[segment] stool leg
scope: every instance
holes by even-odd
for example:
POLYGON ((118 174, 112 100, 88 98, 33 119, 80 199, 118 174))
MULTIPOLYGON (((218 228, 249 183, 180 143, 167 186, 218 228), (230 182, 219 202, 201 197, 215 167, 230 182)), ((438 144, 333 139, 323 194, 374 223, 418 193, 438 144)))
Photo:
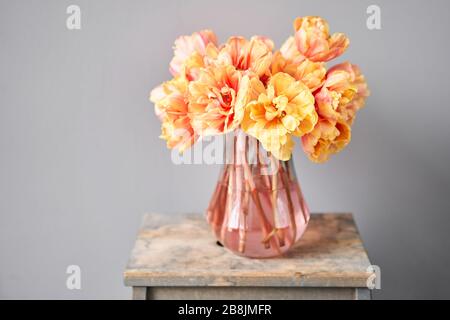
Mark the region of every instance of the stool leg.
POLYGON ((132 286, 132 299, 135 300, 147 300, 147 288, 145 287, 138 287, 134 286, 133 288, 132 286))

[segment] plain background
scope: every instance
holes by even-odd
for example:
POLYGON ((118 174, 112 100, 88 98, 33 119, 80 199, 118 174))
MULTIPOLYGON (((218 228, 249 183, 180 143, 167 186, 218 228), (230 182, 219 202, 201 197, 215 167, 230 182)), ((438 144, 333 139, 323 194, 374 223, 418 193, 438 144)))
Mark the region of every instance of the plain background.
POLYGON ((294 157, 298 175, 312 211, 353 211, 372 263, 381 267, 382 289, 374 293, 374 298, 450 298, 450 234, 450 184, 449 65, 450 49, 448 41, 450 3, 446 1, 255 1, 238 0, 216 1, 49 1, 2 1, 0 10, 0 298, 130 298, 131 290, 123 286, 122 275, 142 214, 153 211, 167 212, 204 211, 218 176, 219 167, 203 165, 173 165, 163 140, 159 140, 160 126, 148 97, 150 89, 169 77, 168 66, 175 37, 205 28, 212 28, 223 42, 230 35, 265 35, 273 38, 278 47, 292 32, 292 22, 296 16, 321 15, 329 21, 332 32, 345 32, 352 42, 343 58, 359 65, 366 76, 372 93, 365 109, 360 112, 353 128, 353 140, 347 148, 324 165, 311 164, 297 146, 294 157), (82 272, 82 290, 66 289, 66 267, 72 264, 80 265, 82 272), (371 31, 366 28, 366 9, 371 3, 381 7, 382 30, 371 31), (69 31, 66 27, 66 7, 74 3, 81 7, 81 30, 69 31))

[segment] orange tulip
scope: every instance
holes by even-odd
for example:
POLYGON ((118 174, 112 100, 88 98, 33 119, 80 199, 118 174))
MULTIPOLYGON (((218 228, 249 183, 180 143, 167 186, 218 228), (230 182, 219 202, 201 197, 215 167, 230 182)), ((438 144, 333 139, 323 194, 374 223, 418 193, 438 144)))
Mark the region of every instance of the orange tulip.
POLYGON ((273 42, 269 38, 255 36, 248 40, 242 37, 235 36, 229 38, 227 42, 217 50, 210 48, 208 58, 218 65, 233 65, 236 69, 245 73, 251 73, 260 76, 264 75, 268 70, 270 66, 272 57, 273 42))
POLYGON ((201 69, 198 80, 190 82, 188 90, 189 110, 192 120, 192 124, 196 132, 202 135, 209 135, 225 133, 238 127, 242 119, 245 106, 238 96, 239 87, 242 76, 232 65, 225 66, 212 66, 201 69))
POLYGON ((318 112, 322 117, 333 120, 339 120, 351 123, 355 117, 356 111, 362 108, 369 93, 364 77, 357 66, 353 65, 348 62, 344 62, 329 69, 327 73, 326 79, 320 91, 315 94, 316 104, 318 112))
POLYGON ((369 90, 364 76, 361 72, 359 67, 355 65, 348 62, 344 62, 331 68, 328 72, 335 72, 338 70, 344 70, 350 74, 350 80, 352 84, 355 88, 356 92, 351 101, 346 105, 340 107, 338 111, 340 114, 342 119, 347 122, 351 124, 356 116, 357 111, 364 107, 366 98, 371 94, 369 90))
POLYGON ((280 51, 276 51, 273 57, 271 68, 271 74, 275 74, 279 72, 283 72, 288 74, 305 84, 312 92, 321 87, 325 79, 326 71, 324 63, 318 62, 313 62, 305 58, 304 57, 302 61, 298 56, 291 58, 285 57, 280 51))
POLYGON ((315 17, 307 16, 309 17, 297 18, 294 22, 295 37, 297 48, 301 54, 312 61, 321 62, 325 62, 340 56, 345 51, 349 44, 349 39, 342 33, 335 33, 330 36, 328 23, 323 19, 319 17, 315 17))
POLYGON ((215 47, 217 42, 215 34, 210 30, 203 30, 199 32, 195 32, 189 36, 187 35, 179 37, 175 42, 174 47, 174 56, 170 63, 169 69, 174 77, 182 76, 187 78, 189 80, 195 79, 198 73, 200 68, 204 66, 204 61, 203 59, 210 47, 215 47))
POLYGON ((186 79, 179 77, 166 82, 151 91, 150 99, 155 105, 155 111, 162 122, 162 133, 160 137, 165 140, 166 140, 168 148, 176 148, 181 152, 192 145, 196 141, 198 137, 195 133, 191 124, 191 120, 189 116, 187 100, 187 89, 188 83, 186 79))
POLYGON ((311 161, 319 163, 327 161, 330 155, 337 153, 343 149, 349 142, 351 138, 351 130, 349 125, 344 122, 335 122, 325 119, 321 119, 314 128, 313 131, 303 136, 302 141, 303 149, 311 161))

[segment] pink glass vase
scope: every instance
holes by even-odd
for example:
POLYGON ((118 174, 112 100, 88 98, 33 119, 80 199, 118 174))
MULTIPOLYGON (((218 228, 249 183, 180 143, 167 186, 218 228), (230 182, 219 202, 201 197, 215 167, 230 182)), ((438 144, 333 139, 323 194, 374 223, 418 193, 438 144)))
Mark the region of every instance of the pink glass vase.
POLYGON ((242 130, 237 130, 227 136, 224 151, 224 158, 225 162, 214 193, 210 201, 207 211, 207 219, 217 239, 222 245, 236 254, 253 258, 265 258, 278 256, 284 253, 295 243, 299 240, 305 230, 309 220, 309 210, 305 201, 296 177, 292 159, 288 161, 279 161, 264 150, 260 143, 253 137, 246 135, 242 130))

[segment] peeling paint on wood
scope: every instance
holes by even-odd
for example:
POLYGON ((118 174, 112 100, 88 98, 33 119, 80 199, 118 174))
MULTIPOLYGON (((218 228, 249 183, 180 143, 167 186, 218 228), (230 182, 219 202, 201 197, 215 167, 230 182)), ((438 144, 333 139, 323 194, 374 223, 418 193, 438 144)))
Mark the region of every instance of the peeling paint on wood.
POLYGON ((152 287, 195 287, 199 286, 242 287, 365 287, 367 279, 371 274, 366 271, 370 263, 351 214, 313 214, 307 230, 300 241, 284 256, 276 258, 260 260, 237 256, 217 244, 203 216, 198 214, 171 215, 155 214, 145 215, 124 276, 125 284, 129 286, 152 287))

